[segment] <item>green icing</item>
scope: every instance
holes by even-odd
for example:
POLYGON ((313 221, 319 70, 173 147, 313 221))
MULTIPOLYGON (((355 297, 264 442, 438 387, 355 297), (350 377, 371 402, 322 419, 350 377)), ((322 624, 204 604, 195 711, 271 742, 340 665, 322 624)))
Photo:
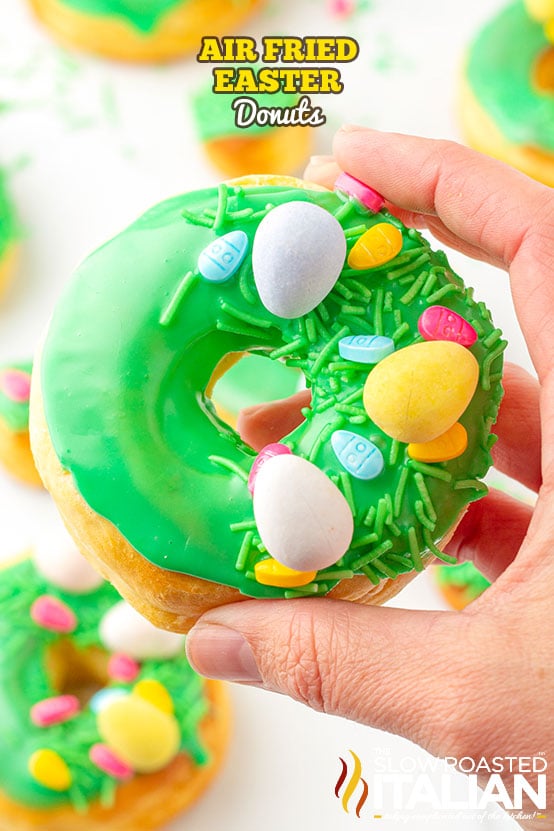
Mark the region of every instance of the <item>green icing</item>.
POLYGON ((281 90, 273 94, 263 93, 249 95, 248 93, 232 95, 212 92, 212 79, 208 84, 204 84, 192 97, 191 102, 193 116, 197 134, 201 142, 228 137, 243 138, 254 135, 263 134, 269 130, 276 129, 270 125, 259 126, 255 123, 247 128, 240 128, 235 125, 235 112, 232 108, 232 103, 236 98, 249 97, 253 99, 260 108, 287 108, 294 107, 298 102, 299 96, 295 94, 285 93, 281 90))
MULTIPOLYGON (((98 627, 103 616, 120 598, 115 589, 107 583, 91 594, 78 596, 65 593, 45 581, 37 572, 31 560, 27 560, 3 571, 0 590, 0 757, 3 761, 0 773, 0 788, 14 801, 45 810, 69 802, 78 810, 86 809, 88 803, 95 800, 110 801, 118 784, 93 765, 88 756, 90 747, 101 740, 96 725, 96 716, 87 705, 76 717, 65 723, 45 728, 35 726, 29 717, 30 708, 42 699, 57 695, 45 668, 46 653, 62 636, 39 627, 30 617, 30 608, 37 597, 46 594, 59 598, 77 614, 78 626, 70 638, 79 650, 100 645, 98 627), (28 771, 28 761, 33 752, 43 748, 54 750, 67 762, 73 780, 70 790, 62 793, 52 791, 37 783, 28 771)), ((173 699, 176 718, 181 729, 181 752, 188 753, 198 765, 207 762, 207 754, 199 739, 198 727, 209 706, 203 696, 203 680, 194 673, 184 655, 165 661, 148 660, 143 663, 139 674, 133 683, 112 682, 108 685, 130 692, 135 683, 146 678, 153 678, 164 684, 173 699)))
POLYGON ((65 4, 85 14, 97 16, 117 17, 126 20, 139 30, 146 33, 152 31, 159 23, 163 16, 176 6, 181 5, 189 0, 61 0, 65 4))
POLYGON ((0 170, 0 258, 12 240, 17 236, 17 225, 11 202, 8 195, 4 176, 0 170))
POLYGON ((474 600, 484 592, 491 584, 483 574, 470 562, 466 562, 456 566, 439 566, 436 570, 436 574, 439 585, 448 586, 453 586, 460 589, 464 589, 466 595, 469 601, 474 600))
POLYGON ((0 419, 5 422, 9 429, 14 432, 26 432, 29 428, 29 401, 17 401, 10 397, 3 388, 2 383, 2 374, 11 370, 19 371, 30 375, 32 370, 32 361, 24 361, 22 362, 0 366, 0 419))
POLYGON ((43 351, 42 385, 46 417, 55 452, 89 506, 113 523, 133 547, 158 566, 236 587, 249 596, 276 597, 326 593, 339 580, 363 572, 373 582, 422 567, 420 552, 432 551, 465 506, 488 491, 481 480, 491 463, 492 429, 501 396, 502 353, 506 345, 485 307, 451 270, 443 252, 435 252, 417 231, 407 229, 387 211, 374 215, 335 193, 284 187, 235 187, 222 185, 163 201, 83 263, 56 309, 43 351), (266 555, 257 532, 246 481, 255 453, 219 418, 203 394, 216 363, 229 352, 254 351, 302 370, 314 394, 306 420, 283 441, 331 476, 352 506, 356 527, 351 547, 336 565, 317 573, 316 581, 299 591, 262 586, 253 577, 254 564, 266 555), (421 339, 416 324, 424 309, 442 303, 467 318, 480 336, 471 349, 481 368, 479 385, 461 420, 468 433, 468 450, 458 459, 428 466, 409 459, 406 445, 391 440, 367 417, 360 398, 370 367, 341 360, 337 340, 350 333, 391 335, 399 349, 421 339), (359 271, 345 266, 333 290, 316 309, 300 319, 284 320, 269 313, 258 299, 249 253, 236 274, 226 284, 207 283, 194 270, 200 252, 219 235, 238 228, 245 230, 251 245, 259 223, 272 206, 295 200, 312 202, 333 213, 342 224, 349 249, 366 229, 385 220, 402 230, 403 248, 396 258, 378 269, 359 271), (348 428, 373 441, 383 452, 386 468, 375 480, 359 481, 342 470, 329 443, 332 431, 348 428))
POLYGON ((495 122, 503 135, 513 143, 554 152, 554 96, 534 89, 531 82, 534 65, 541 53, 550 46, 541 24, 531 19, 527 13, 523 2, 519 0, 501 11, 499 15, 486 25, 476 39, 470 50, 467 68, 467 77, 471 88, 478 101, 495 122))

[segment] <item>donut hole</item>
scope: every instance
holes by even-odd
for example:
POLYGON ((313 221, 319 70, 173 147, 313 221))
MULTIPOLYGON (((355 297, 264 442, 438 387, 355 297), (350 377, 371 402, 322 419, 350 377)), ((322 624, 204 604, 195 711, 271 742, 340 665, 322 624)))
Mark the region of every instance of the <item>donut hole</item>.
POLYGON ((554 47, 547 47, 539 56, 536 61, 533 73, 533 82, 536 89, 543 94, 554 95, 554 47))
POLYGON ((46 654, 46 671, 53 687, 58 695, 73 695, 77 697, 84 708, 95 693, 109 684, 108 665, 109 657, 105 651, 97 647, 79 649, 71 640, 62 639, 50 646, 46 654))
POLYGON ((304 375, 300 370, 268 358, 266 353, 260 351, 248 353, 229 353, 216 365, 207 388, 206 397, 211 401, 219 420, 232 429, 249 448, 257 452, 270 442, 277 442, 305 421, 302 409, 310 406, 311 394, 307 389, 304 375))

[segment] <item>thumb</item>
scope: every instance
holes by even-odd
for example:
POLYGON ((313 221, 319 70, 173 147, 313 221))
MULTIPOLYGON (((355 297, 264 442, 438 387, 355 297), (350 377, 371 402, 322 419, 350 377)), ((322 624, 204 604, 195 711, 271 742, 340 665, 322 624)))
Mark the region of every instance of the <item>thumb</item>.
POLYGON ((252 684, 286 694, 317 710, 350 718, 387 731, 403 735, 437 754, 452 752, 452 737, 446 736, 445 726, 458 720, 462 685, 459 680, 468 673, 461 632, 462 616, 446 612, 422 612, 391 608, 366 607, 343 601, 324 599, 246 601, 217 608, 204 615, 187 636, 187 654, 192 665, 201 675, 252 684))

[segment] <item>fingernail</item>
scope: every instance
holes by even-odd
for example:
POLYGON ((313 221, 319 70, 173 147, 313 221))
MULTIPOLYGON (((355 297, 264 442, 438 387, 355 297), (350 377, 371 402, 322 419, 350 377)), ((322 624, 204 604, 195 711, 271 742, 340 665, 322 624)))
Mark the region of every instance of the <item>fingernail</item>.
POLYGON ((313 168, 321 167, 328 164, 333 163, 334 159, 333 155, 314 155, 310 157, 308 167, 313 168))
POLYGON ((360 125, 352 124, 344 124, 340 127, 338 132, 346 133, 350 133, 369 130, 370 128, 365 127, 360 125))
POLYGON ((189 633, 186 640, 186 649, 188 658, 193 668, 201 675, 208 677, 222 680, 257 683, 262 681, 251 647, 245 638, 238 632, 221 625, 204 623, 199 623, 189 633))

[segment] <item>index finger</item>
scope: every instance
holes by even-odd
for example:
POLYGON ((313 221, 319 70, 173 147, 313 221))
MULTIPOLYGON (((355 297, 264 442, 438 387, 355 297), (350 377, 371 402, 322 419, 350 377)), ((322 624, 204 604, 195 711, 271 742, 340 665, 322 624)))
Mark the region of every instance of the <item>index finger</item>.
POLYGON ((554 267, 554 196, 551 189, 532 180, 508 166, 453 142, 432 140, 399 134, 385 133, 348 125, 337 133, 334 144, 335 157, 340 167, 378 190, 392 203, 410 212, 436 215, 451 232, 470 245, 484 251, 493 262, 510 270, 512 291, 517 314, 539 377, 545 376, 554 361, 554 283, 550 277, 554 267))

